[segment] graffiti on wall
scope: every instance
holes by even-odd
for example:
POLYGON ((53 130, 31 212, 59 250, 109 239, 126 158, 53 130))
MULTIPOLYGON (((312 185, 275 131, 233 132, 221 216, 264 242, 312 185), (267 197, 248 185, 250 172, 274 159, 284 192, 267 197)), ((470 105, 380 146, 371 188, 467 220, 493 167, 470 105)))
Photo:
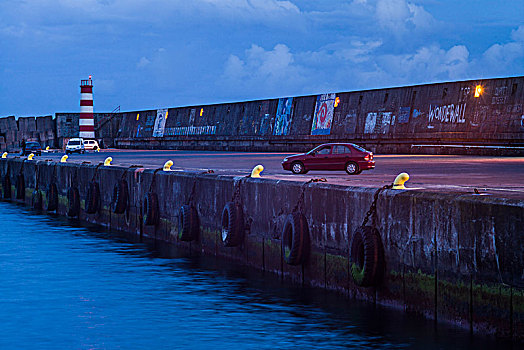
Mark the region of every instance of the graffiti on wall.
POLYGON ((311 131, 311 135, 326 135, 330 134, 332 124, 334 108, 334 104, 336 96, 335 92, 330 94, 324 94, 317 96, 317 98, 311 131))
POLYGON ((496 87, 494 93, 492 97, 492 104, 506 104, 507 100, 507 92, 508 90, 506 86, 501 86, 503 87, 496 87))
POLYGON ((197 109, 193 108, 190 111, 189 120, 188 124, 191 125, 195 124, 194 123, 195 118, 196 114, 196 110, 197 109))
POLYGON ((409 121, 410 107, 400 107, 398 119, 398 122, 399 124, 408 123, 409 121))
POLYGON ((278 103, 274 129, 273 132, 274 135, 288 135, 289 133, 292 117, 292 108, 293 98, 280 98, 278 103))
POLYGON ((164 135, 168 136, 172 136, 203 135, 214 135, 216 132, 216 126, 194 126, 176 127, 166 128, 164 135))
POLYGON ((457 104, 459 105, 451 104, 443 106, 430 105, 428 116, 428 123, 438 122, 442 123, 459 124, 465 123, 466 119, 465 118, 466 103, 462 104, 457 104))
POLYGON ((153 133, 153 137, 163 137, 164 135, 165 125, 168 114, 168 109, 158 109, 155 121, 153 133))
POLYGON ((392 125, 394 125, 396 117, 392 112, 371 112, 367 114, 364 129, 364 133, 382 133, 384 134, 389 132, 392 125))

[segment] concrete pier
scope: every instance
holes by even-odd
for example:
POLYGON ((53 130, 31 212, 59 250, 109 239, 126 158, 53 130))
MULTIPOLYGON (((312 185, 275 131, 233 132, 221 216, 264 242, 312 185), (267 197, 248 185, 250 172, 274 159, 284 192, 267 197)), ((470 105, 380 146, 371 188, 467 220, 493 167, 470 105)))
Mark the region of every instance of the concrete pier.
POLYGON ((133 167, 106 166, 17 159, 0 159, 2 199, 10 196, 11 201, 33 205, 38 190, 42 198, 44 211, 49 203, 49 185, 55 183, 58 190, 57 214, 66 215, 72 204, 67 195, 70 188, 78 189, 80 209, 77 216, 80 220, 174 244, 193 253, 213 255, 276 274, 294 283, 335 290, 348 296, 424 315, 429 318, 458 325, 473 331, 524 340, 524 200, 500 198, 470 194, 385 189, 377 198, 376 225, 384 251, 384 278, 372 287, 362 287, 356 284, 352 274, 350 246, 354 233, 360 226, 378 188, 351 187, 321 182, 302 183, 295 181, 275 180, 179 171, 165 171, 133 167), (307 219, 309 254, 304 264, 293 266, 286 263, 283 236, 285 220, 295 209, 307 219), (242 209, 244 229, 241 243, 235 247, 226 247, 223 243, 222 217, 225 204, 235 199, 242 209), (180 208, 185 204, 193 205, 198 216, 198 237, 188 242, 179 238, 180 208), (114 213, 113 193, 115 185, 124 180, 128 191, 127 210, 121 214, 114 213), (158 199, 158 224, 145 225, 147 193, 155 193, 158 199), (98 184, 100 195, 97 212, 88 215, 86 201, 91 182, 98 184), (10 188, 4 188, 6 175, 10 181, 10 188))

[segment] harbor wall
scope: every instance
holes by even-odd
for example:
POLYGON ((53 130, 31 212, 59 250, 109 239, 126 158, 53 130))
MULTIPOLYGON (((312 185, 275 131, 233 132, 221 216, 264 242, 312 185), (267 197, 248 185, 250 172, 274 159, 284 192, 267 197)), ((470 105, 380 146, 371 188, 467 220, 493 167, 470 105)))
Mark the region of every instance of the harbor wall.
POLYGON ((324 142, 355 142, 377 153, 486 154, 524 155, 524 77, 498 79, 476 80, 349 92, 344 92, 263 100, 136 111, 123 113, 116 144, 122 148, 161 149, 185 149, 247 151, 304 151, 324 142), (481 87, 476 98, 477 87, 481 87))
POLYGON ((69 188, 77 188, 80 199, 80 209, 76 219, 131 233, 143 239, 152 239, 171 243, 193 254, 211 255, 278 275, 285 281, 337 291, 348 296, 422 315, 439 321, 452 323, 479 333, 522 339, 524 332, 524 201, 460 193, 437 193, 427 191, 386 189, 378 196, 376 224, 384 250, 384 279, 370 287, 362 287, 356 284, 352 274, 351 242, 372 202, 376 189, 334 185, 326 182, 303 183, 290 181, 228 176, 204 173, 107 166, 12 159, 0 159, 0 170, 2 199, 6 190, 13 201, 33 206, 36 192, 43 196, 43 210, 49 203, 49 185, 56 184, 58 191, 58 208, 52 212, 67 216, 71 204, 67 196, 69 188), (294 267, 286 263, 283 240, 283 226, 289 214, 297 211, 307 219, 309 255, 303 264, 294 267), (242 209, 245 229, 241 243, 235 247, 225 247, 222 238, 222 215, 225 204, 235 199, 242 209), (180 208, 185 204, 193 204, 199 219, 197 238, 189 242, 179 240, 180 208), (127 211, 117 215, 112 210, 114 186, 125 179, 129 197, 127 211), (145 199, 149 192, 157 194, 159 219, 157 225, 145 225, 145 199), (100 190, 99 210, 93 214, 86 213, 86 197, 90 181, 97 183, 100 190), (4 188, 6 175, 10 181, 10 187, 4 188), (23 177, 23 190, 17 182, 23 177))
MULTIPOLYGON (((376 153, 387 154, 396 153, 500 155, 524 155, 524 76, 494 79, 474 80, 348 92, 338 92, 315 95, 288 97, 249 101, 139 110, 114 113, 95 113, 95 137, 106 147, 145 149, 173 149, 230 151, 303 152, 325 142, 354 142, 376 153), (477 86, 481 89, 476 97, 477 86)), ((18 148, 22 139, 32 138, 61 149, 69 138, 78 137, 79 113, 57 113, 52 117, 0 118, 0 150, 12 150, 18 148)))

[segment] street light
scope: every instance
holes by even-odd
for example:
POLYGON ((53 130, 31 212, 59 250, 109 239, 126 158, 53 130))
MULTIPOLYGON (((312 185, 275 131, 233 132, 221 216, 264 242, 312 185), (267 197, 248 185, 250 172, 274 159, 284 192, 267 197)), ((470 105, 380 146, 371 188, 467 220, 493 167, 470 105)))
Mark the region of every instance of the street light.
POLYGON ((483 93, 483 87, 480 85, 476 85, 475 90, 474 98, 475 96, 475 98, 479 98, 482 93, 483 93))

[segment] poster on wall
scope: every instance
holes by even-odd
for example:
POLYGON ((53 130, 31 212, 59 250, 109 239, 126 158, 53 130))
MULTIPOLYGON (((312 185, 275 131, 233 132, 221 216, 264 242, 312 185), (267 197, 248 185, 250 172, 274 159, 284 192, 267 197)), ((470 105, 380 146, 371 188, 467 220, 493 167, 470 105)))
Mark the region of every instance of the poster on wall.
POLYGON ((153 133, 152 137, 163 137, 164 135, 165 125, 167 117, 168 111, 168 109, 158 109, 157 111, 157 115, 155 121, 153 133))
POLYGON ((318 96, 317 98, 311 131, 311 135, 326 135, 330 134, 333 116, 334 108, 334 104, 336 96, 335 92, 330 94, 323 94, 318 96))
POLYGON ((278 103, 277 110, 273 132, 274 135, 288 135, 290 128, 292 117, 292 108, 293 98, 280 98, 278 103))

